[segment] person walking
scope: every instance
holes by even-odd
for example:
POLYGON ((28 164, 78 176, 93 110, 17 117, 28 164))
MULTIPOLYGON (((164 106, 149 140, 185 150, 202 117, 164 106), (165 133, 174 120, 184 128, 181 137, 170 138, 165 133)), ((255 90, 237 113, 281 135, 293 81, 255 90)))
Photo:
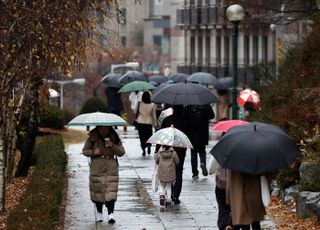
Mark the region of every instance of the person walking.
POLYGON ((176 179, 176 166, 179 162, 179 159, 177 154, 172 147, 163 145, 158 152, 154 155, 156 165, 158 165, 158 175, 160 183, 159 185, 160 201, 160 205, 162 206, 167 205, 165 206, 170 206, 172 201, 171 196, 171 188, 176 179))
POLYGON ((190 128, 191 130, 190 135, 190 139, 194 149, 191 149, 191 154, 192 178, 197 179, 199 178, 198 163, 198 154, 200 159, 200 167, 202 171, 203 177, 208 175, 206 164, 206 145, 208 145, 209 139, 209 120, 214 119, 215 115, 210 105, 206 104, 207 105, 197 105, 187 106, 190 122, 190 128))
POLYGON ((231 208, 231 214, 232 218, 233 230, 250 230, 250 224, 253 230, 261 230, 260 221, 264 220, 264 216, 266 213, 265 208, 263 204, 261 196, 260 181, 260 176, 237 172, 229 170, 227 171, 226 200, 231 208))
MULTIPOLYGON (((162 123, 161 128, 169 127, 173 124, 173 127, 178 129, 184 133, 189 137, 190 130, 189 127, 189 121, 186 115, 186 113, 183 105, 174 105, 172 106, 173 110, 173 114, 165 118, 162 123)), ((184 163, 186 155, 186 148, 174 147, 174 149, 177 154, 179 158, 179 162, 176 166, 176 178, 175 182, 172 187, 172 200, 176 206, 180 204, 180 200, 179 198, 182 190, 183 174, 184 163)))
POLYGON ((144 92, 142 95, 142 101, 138 103, 137 113, 136 118, 137 127, 142 151, 142 156, 146 156, 146 151, 145 149, 147 148, 148 155, 152 154, 151 153, 151 144, 147 143, 148 138, 152 136, 153 128, 157 126, 156 113, 156 108, 155 104, 151 102, 150 96, 150 92, 144 92))
POLYGON ((117 157, 123 156, 125 152, 120 139, 118 135, 111 126, 98 126, 91 131, 90 130, 89 136, 86 141, 82 151, 82 154, 90 158, 90 173, 89 178, 90 196, 92 201, 95 205, 96 222, 103 222, 103 203, 107 207, 108 213, 108 222, 112 224, 115 220, 113 215, 115 204, 117 197, 119 178, 118 162, 117 157))

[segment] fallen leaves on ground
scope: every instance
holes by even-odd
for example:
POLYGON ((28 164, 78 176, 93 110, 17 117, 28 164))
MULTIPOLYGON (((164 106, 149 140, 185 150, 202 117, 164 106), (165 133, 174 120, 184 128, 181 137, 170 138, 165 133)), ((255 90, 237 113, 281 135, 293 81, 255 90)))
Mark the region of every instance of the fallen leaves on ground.
POLYGON ((308 218, 304 219, 300 219, 296 213, 296 203, 294 202, 287 204, 282 204, 281 198, 277 197, 273 197, 272 200, 271 204, 268 208, 267 210, 268 214, 272 216, 273 219, 276 224, 278 230, 313 230, 320 229, 320 224, 317 223, 317 218, 315 217, 308 218))
POLYGON ((28 176, 26 177, 13 178, 11 182, 6 186, 5 199, 5 211, 0 217, 0 230, 2 230, 6 229, 6 221, 8 217, 9 212, 16 207, 19 203, 20 199, 25 191, 29 182, 31 178, 32 172, 33 174, 34 169, 32 166, 29 170, 28 176))

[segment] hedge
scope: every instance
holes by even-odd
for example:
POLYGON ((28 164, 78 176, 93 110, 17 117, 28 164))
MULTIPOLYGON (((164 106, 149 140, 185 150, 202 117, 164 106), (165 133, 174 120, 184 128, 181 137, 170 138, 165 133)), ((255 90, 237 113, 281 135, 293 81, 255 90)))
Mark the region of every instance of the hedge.
POLYGON ((23 229, 46 229, 48 230, 53 229, 57 226, 59 219, 59 209, 63 197, 65 173, 66 174, 67 156, 64 150, 63 138, 59 135, 48 135, 50 136, 39 137, 35 146, 34 153, 36 161, 35 169, 29 184, 28 185, 25 193, 22 197, 20 202, 9 215, 7 223, 7 229, 23 229))

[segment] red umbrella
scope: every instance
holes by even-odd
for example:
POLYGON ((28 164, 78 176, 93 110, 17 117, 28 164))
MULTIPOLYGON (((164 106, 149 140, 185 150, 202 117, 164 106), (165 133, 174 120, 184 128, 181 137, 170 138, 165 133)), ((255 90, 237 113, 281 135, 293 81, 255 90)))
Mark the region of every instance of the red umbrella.
POLYGON ((240 90, 240 94, 237 100, 238 104, 242 106, 245 106, 246 103, 251 103, 255 109, 258 109, 260 105, 260 95, 255 91, 251 89, 246 89, 241 91, 240 90))
POLYGON ((235 126, 244 125, 248 124, 249 122, 244 121, 240 120, 227 120, 225 121, 221 121, 219 122, 213 126, 212 127, 213 130, 217 131, 226 132, 230 129, 235 126))

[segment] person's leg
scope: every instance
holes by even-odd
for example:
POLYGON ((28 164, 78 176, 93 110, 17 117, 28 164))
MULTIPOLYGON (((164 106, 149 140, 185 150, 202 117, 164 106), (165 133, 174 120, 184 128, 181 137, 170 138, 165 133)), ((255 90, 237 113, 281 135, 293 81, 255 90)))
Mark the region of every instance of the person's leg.
POLYGON ((172 192, 171 191, 172 187, 172 183, 166 183, 165 186, 165 191, 167 198, 167 202, 171 203, 172 200, 171 199, 172 192))
POLYGON ((115 223, 115 220, 113 216, 114 209, 115 205, 115 201, 113 200, 111 201, 109 201, 104 204, 106 205, 108 212, 108 222, 112 224, 113 223, 115 223))
POLYGON ((220 230, 225 230, 228 225, 231 225, 230 210, 230 206, 226 204, 226 190, 224 189, 219 188, 216 186, 215 190, 216 198, 218 205, 218 221, 217 223, 220 230))
POLYGON ((97 213, 96 211, 95 215, 95 219, 96 217, 95 221, 98 222, 103 222, 103 203, 101 202, 94 202, 97 213))
POLYGON ((94 202, 96 207, 97 212, 102 213, 103 211, 103 203, 101 202, 94 202))
POLYGON ((162 207, 165 203, 165 184, 161 182, 159 184, 159 196, 160 194, 159 198, 160 200, 160 204, 162 207))
POLYGON ((146 143, 148 139, 152 136, 153 129, 152 125, 146 125, 146 129, 145 138, 146 138, 145 141, 145 145, 147 148, 147 152, 149 156, 151 153, 151 145, 150 143, 146 143))
POLYGON ((183 169, 186 153, 186 149, 178 148, 175 149, 179 158, 179 163, 180 164, 176 165, 176 180, 173 186, 172 190, 172 194, 173 200, 175 204, 179 204, 180 202, 179 198, 181 191, 182 187, 183 173, 183 169))
POLYGON ((208 174, 208 172, 206 166, 206 154, 205 145, 201 145, 203 146, 199 146, 198 148, 200 159, 200 168, 201 166, 203 176, 207 176, 208 174))
POLYGON ((136 125, 138 132, 140 142, 141 148, 143 152, 142 153, 143 156, 145 156, 146 152, 145 154, 145 150, 143 144, 143 130, 144 132, 143 128, 143 124, 137 123, 136 125))
POLYGON ((198 164, 198 159, 197 161, 198 156, 197 149, 195 146, 194 149, 191 149, 191 161, 192 173, 192 177, 195 179, 199 178, 198 177, 199 172, 197 168, 198 164))
POLYGON ((252 226, 252 230, 261 230, 260 222, 258 221, 254 221, 251 226, 252 226))

